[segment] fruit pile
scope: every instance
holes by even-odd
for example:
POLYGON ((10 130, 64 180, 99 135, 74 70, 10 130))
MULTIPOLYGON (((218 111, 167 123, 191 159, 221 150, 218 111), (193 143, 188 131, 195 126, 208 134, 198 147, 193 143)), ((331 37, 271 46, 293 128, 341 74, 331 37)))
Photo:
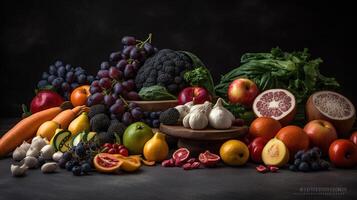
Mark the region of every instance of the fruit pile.
POLYGON ((151 34, 144 42, 128 35, 122 38, 122 50, 110 54, 109 61, 102 62, 95 78, 87 73, 82 67, 74 68, 59 61, 49 67, 49 71, 44 73, 38 84, 39 91, 31 103, 31 112, 26 112, 23 119, 0 139, 0 156, 3 157, 12 152, 13 163, 10 168, 13 176, 23 176, 29 168, 40 168, 43 173, 58 171, 58 166, 72 172, 76 177, 96 172, 104 173, 131 172, 139 170, 142 165, 153 166, 159 163, 164 167, 179 167, 185 170, 208 168, 216 166, 221 162, 230 166, 243 166, 250 161, 256 164, 256 170, 261 173, 282 171, 287 168, 292 171, 311 172, 332 169, 333 167, 352 168, 357 166, 357 132, 350 134, 356 117, 354 105, 341 94, 328 90, 330 85, 339 86, 333 78, 326 78, 319 73, 317 60, 310 60, 305 51, 298 54, 283 53, 278 48, 267 54, 247 54, 242 57, 243 65, 222 77, 221 83, 215 88, 209 71, 198 57, 189 52, 166 49, 158 50, 151 43, 151 34), (217 148, 201 150, 197 157, 193 157, 194 149, 178 148, 170 157, 166 134, 152 128, 163 128, 164 125, 192 132, 204 132, 208 130, 215 132, 226 131, 244 125, 249 126, 248 132, 244 138, 227 140, 217 148), (147 110, 140 103, 154 103, 160 104, 160 108, 147 110), (311 76, 301 77, 300 71, 307 69, 315 72, 311 76), (301 60, 294 70, 285 66, 284 61, 294 63, 301 60), (300 122, 301 107, 305 107, 306 121, 300 122), (297 73, 293 85, 284 78, 297 73), (163 105, 164 102, 175 102, 171 107, 163 105), (350 140, 337 138, 345 138, 350 135, 350 140), (56 92, 48 90, 51 86, 56 92))

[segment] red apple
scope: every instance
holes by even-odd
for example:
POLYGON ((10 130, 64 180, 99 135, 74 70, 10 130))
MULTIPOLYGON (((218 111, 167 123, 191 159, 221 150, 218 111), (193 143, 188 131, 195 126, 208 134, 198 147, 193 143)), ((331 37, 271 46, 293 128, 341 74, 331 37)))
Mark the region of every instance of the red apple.
POLYGON ((353 167, 357 165, 357 145, 352 142, 352 141, 345 139, 339 139, 334 141, 331 145, 329 149, 329 153, 330 161, 337 167, 348 168, 353 167))
POLYGON ((201 104, 205 102, 206 101, 211 101, 211 96, 208 91, 204 88, 200 87, 187 87, 180 92, 178 96, 178 104, 182 105, 191 101, 193 101, 194 104, 201 104))
POLYGON ((357 145, 357 131, 356 131, 354 132, 353 132, 350 138, 350 139, 353 143, 357 145))
POLYGON ((30 109, 32 114, 50 108, 60 106, 63 102, 64 101, 62 97, 57 93, 53 91, 49 90, 43 90, 39 92, 38 92, 31 102, 31 106, 30 109))
POLYGON ((249 144, 248 148, 250 153, 250 157, 253 162, 258 163, 262 163, 262 152, 264 147, 267 143, 269 140, 269 139, 262 137, 257 137, 249 144))
POLYGON ((259 90, 256 84, 252 81, 248 79, 244 78, 239 78, 235 80, 229 85, 228 92, 228 98, 231 104, 240 104, 249 107, 253 106, 252 105, 254 100, 258 94, 259 90))
POLYGON ((328 155, 329 148, 332 142, 337 139, 337 133, 335 129, 331 123, 327 121, 323 120, 314 120, 312 121, 311 121, 305 125, 304 130, 308 136, 310 140, 310 144, 313 146, 319 147, 324 155, 328 155))

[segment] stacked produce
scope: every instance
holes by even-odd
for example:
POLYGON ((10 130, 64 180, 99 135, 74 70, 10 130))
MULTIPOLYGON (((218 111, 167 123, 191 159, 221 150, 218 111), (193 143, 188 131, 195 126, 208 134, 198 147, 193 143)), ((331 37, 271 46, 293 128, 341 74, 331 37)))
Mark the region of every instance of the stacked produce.
MULTIPOLYGON (((179 167, 185 170, 209 168, 225 164, 231 166, 243 166, 249 161, 257 164, 256 169, 260 173, 277 172, 287 168, 293 171, 310 172, 333 169, 332 167, 350 168, 357 166, 357 133, 350 134, 355 120, 355 107, 347 98, 333 90, 340 86, 334 79, 320 75, 319 68, 322 59, 311 59, 307 51, 287 53, 275 48, 269 53, 246 53, 241 58, 242 65, 223 76, 219 84, 215 87, 211 75, 208 69, 197 56, 189 52, 166 49, 158 50, 151 43, 151 34, 146 40, 140 41, 131 36, 122 37, 123 50, 111 53, 107 62, 102 62, 96 77, 88 76, 83 68, 75 68, 58 62, 50 66, 49 72, 44 73, 38 87, 44 89, 51 84, 57 91, 41 90, 31 103, 31 113, 26 113, 21 121, 4 135, 0 141, 0 156, 4 157, 11 153, 14 164, 9 168, 14 176, 23 176, 30 169, 40 168, 44 174, 65 169, 77 176, 85 175, 97 172, 103 173, 132 172, 139 170, 142 165, 155 166, 158 162, 163 167, 179 167), (194 135, 196 147, 184 147, 183 142, 170 154, 168 135, 175 129, 194 135), (217 139, 222 134, 231 130, 239 130, 247 133, 240 138, 232 133, 223 140, 217 139), (150 105, 172 103, 170 107, 144 110, 143 102, 150 105), (219 148, 202 149, 205 140, 219 141, 219 148), (216 137, 207 138, 208 133, 216 137), (197 138, 199 133, 204 136, 197 138), (197 155, 197 146, 200 151, 197 155)), ((180 134, 179 141, 183 138, 188 141, 187 135, 180 134)))

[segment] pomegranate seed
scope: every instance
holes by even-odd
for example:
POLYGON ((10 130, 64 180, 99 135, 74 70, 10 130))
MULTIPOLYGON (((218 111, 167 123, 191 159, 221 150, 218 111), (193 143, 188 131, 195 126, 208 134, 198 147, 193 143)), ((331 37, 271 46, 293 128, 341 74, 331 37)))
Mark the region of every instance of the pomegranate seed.
POLYGON ((118 147, 118 151, 119 150, 123 148, 127 148, 123 145, 119 145, 118 147))
POLYGON ((173 164, 171 164, 171 160, 169 159, 170 160, 165 160, 160 164, 164 167, 173 167, 173 164))
POLYGON ((256 167, 256 170, 261 173, 264 173, 268 171, 268 168, 263 165, 260 165, 256 167))
POLYGON ((185 164, 185 163, 178 159, 179 160, 175 160, 175 166, 180 167, 184 164, 185 164))
POLYGON ((187 163, 191 163, 191 164, 195 162, 196 160, 196 158, 191 158, 187 160, 187 163))
POLYGON ((128 149, 124 148, 123 148, 119 150, 119 154, 121 154, 123 156, 127 157, 129 154, 128 149))
POLYGON ((278 167, 274 166, 270 166, 268 167, 271 172, 273 172, 273 173, 278 171, 280 169, 278 167))
POLYGON ((109 149, 113 147, 113 145, 109 143, 105 143, 103 146, 103 147, 107 147, 109 149))
POLYGON ((201 165, 201 163, 196 161, 192 163, 191 166, 192 169, 198 169, 201 165))
POLYGON ((192 169, 191 164, 192 163, 186 163, 181 167, 185 170, 191 170, 192 169))
POLYGON ((108 153, 111 154, 116 154, 117 152, 118 151, 114 148, 110 148, 112 149, 109 149, 108 153))
POLYGON ((175 161, 172 157, 171 159, 169 159, 170 166, 175 166, 175 161))

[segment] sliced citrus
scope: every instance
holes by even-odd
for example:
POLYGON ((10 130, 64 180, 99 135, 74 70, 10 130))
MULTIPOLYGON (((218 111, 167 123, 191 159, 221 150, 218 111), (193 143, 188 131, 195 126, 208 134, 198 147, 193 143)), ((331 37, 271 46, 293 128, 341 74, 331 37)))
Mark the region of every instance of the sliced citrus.
POLYGON ((140 156, 135 155, 126 157, 119 154, 110 154, 114 156, 123 162, 119 169, 123 169, 121 170, 128 172, 132 172, 138 170, 141 166, 141 160, 140 156))
POLYGON ((123 160, 119 159, 111 154, 105 153, 100 153, 96 155, 93 160, 94 165, 97 171, 105 173, 111 173, 117 171, 121 166, 123 164, 123 160))

